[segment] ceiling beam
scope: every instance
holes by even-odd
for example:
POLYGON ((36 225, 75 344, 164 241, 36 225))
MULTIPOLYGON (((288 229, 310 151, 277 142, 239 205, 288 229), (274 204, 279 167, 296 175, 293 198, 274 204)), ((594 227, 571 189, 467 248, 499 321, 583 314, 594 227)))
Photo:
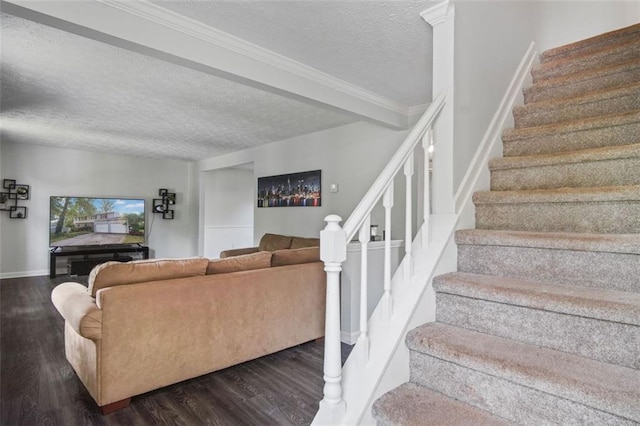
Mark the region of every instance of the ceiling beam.
POLYGON ((368 121, 399 129, 407 128, 410 108, 283 56, 146 1, 87 0, 77 1, 55 1, 11 0, 2 2, 2 11, 7 13, 153 57, 221 77, 287 97, 349 113, 368 121))

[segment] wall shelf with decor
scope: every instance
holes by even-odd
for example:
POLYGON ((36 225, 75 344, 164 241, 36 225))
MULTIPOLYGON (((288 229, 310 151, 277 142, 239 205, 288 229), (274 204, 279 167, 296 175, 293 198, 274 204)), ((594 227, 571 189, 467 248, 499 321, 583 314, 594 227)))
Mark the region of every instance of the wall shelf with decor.
POLYGON ((168 192, 168 189, 161 188, 159 191, 159 196, 162 198, 154 198, 153 200, 152 213, 162 214, 162 218, 171 220, 174 219, 174 208, 170 208, 176 204, 176 193, 172 192, 168 192))
POLYGON ((18 201, 29 200, 30 196, 30 186, 28 185, 16 183, 16 180, 12 179, 4 179, 2 187, 0 191, 0 211, 9 211, 9 219, 26 219, 28 211, 27 207, 18 205, 18 201))

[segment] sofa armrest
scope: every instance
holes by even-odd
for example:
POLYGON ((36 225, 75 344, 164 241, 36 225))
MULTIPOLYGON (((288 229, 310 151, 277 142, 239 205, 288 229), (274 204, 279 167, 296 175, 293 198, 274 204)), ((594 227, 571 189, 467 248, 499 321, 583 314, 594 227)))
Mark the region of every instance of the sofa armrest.
POLYGON ((251 247, 249 248, 231 249, 220 252, 220 258, 223 258, 236 256, 250 254, 255 253, 259 251, 258 247, 251 247))
POLYGON ((59 285, 54 288, 51 295, 52 302, 58 311, 69 325, 81 336, 93 340, 100 340, 102 328, 102 312, 95 303, 95 299, 90 296, 86 287, 78 283, 72 282, 67 282, 59 285))

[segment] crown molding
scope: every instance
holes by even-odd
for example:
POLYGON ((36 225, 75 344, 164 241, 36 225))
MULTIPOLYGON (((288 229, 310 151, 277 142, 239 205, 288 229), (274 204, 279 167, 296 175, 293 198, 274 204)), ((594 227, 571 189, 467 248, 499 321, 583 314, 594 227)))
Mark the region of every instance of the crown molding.
POLYGON ((424 113, 430 104, 431 103, 426 103, 428 104, 422 104, 413 106, 408 108, 408 113, 410 117, 424 113))
POLYGON ((420 16, 432 27, 442 23, 446 20, 450 5, 450 0, 445 0, 431 7, 420 13, 420 16))
POLYGON ((145 0, 130 1, 122 0, 96 0, 98 3, 115 8, 132 15, 158 24, 251 59, 276 68, 280 70, 331 88, 352 97, 400 115, 408 117, 411 111, 410 107, 377 94, 279 54, 214 28, 195 20, 184 16, 145 0))

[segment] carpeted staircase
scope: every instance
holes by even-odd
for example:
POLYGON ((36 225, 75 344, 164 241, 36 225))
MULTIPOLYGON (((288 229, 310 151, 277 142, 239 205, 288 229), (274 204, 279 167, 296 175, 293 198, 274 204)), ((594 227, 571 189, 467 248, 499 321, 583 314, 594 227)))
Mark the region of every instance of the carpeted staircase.
POLYGON ((524 91, 526 105, 514 108, 515 128, 503 133, 504 158, 490 160, 491 191, 474 194, 477 229, 457 231, 458 271, 434 278, 438 320, 410 331, 406 340, 411 353, 411 381, 382 396, 373 406, 374 416, 380 425, 467 425, 524 424, 627 425, 640 424, 640 24, 544 52, 532 72, 534 84, 524 91))

